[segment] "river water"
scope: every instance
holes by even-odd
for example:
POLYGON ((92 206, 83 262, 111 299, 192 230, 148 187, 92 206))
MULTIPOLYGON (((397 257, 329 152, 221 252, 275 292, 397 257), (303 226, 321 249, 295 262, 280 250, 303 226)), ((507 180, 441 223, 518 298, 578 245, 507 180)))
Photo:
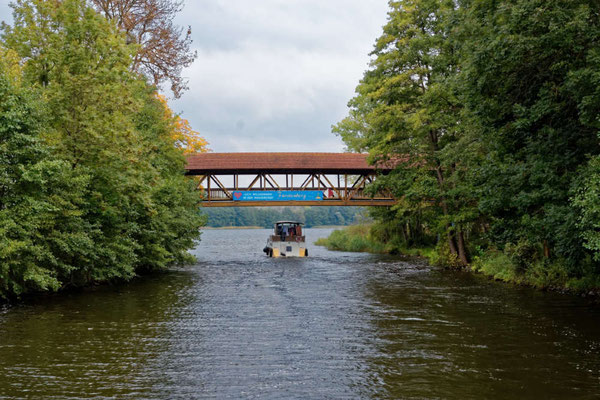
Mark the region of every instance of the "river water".
MULTIPOLYGON (((247 399, 399 399, 600 399, 600 307, 586 299, 500 284, 472 274, 446 271, 396 257, 334 252, 309 244, 309 259, 270 259, 262 253, 268 230, 206 230, 197 249, 198 264, 125 284, 34 300, 0 311, 0 398, 120 398, 185 399, 194 398, 247 399)), ((310 242, 327 235, 330 230, 306 229, 310 242)))

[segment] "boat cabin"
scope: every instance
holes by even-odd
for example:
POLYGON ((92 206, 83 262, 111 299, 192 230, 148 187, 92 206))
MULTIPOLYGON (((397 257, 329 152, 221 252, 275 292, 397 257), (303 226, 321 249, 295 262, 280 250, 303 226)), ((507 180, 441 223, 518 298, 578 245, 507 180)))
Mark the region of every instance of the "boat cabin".
POLYGON ((275 223, 274 228, 273 241, 285 241, 292 240, 296 241, 299 237, 304 242, 304 238, 302 230, 302 223, 297 222, 285 221, 282 221, 275 223))

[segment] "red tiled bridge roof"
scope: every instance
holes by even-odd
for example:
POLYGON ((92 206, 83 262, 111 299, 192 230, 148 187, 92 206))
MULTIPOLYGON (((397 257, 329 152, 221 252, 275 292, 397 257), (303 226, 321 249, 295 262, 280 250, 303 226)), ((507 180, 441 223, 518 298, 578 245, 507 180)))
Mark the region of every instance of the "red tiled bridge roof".
MULTIPOLYGON (((369 165, 367 161, 367 154, 351 153, 201 153, 187 156, 186 174, 190 175, 221 174, 254 174, 265 173, 282 174, 293 173, 300 174, 304 173, 357 174, 367 174, 376 170, 375 166, 369 165)), ((378 168, 378 170, 387 172, 390 168, 378 168)))

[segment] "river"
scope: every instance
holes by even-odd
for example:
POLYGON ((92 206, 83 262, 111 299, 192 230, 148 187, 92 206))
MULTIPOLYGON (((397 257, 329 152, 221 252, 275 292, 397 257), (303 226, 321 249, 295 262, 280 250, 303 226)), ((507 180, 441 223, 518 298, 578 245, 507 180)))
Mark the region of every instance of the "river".
MULTIPOLYGON (((308 259, 270 259, 262 253, 268 230, 206 230, 195 252, 199 263, 125 284, 35 299, 0 310, 0 399, 111 398, 183 399, 195 398, 247 399, 403 399, 600 399, 600 307, 588 299, 510 286, 467 273, 447 271, 397 257, 337 252, 310 245, 308 259)), ((310 242, 328 235, 329 229, 306 229, 310 242)))

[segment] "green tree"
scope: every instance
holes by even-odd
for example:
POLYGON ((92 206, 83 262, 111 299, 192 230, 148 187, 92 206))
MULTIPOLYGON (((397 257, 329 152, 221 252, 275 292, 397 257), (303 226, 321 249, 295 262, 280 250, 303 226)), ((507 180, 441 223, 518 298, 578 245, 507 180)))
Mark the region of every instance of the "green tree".
POLYGON ((45 125, 41 111, 43 104, 33 93, 20 85, 21 77, 15 54, 0 47, 0 166, 0 266, 0 298, 15 295, 34 290, 58 289, 62 282, 76 267, 61 255, 68 253, 84 253, 91 248, 91 239, 85 232, 81 209, 88 186, 88 177, 74 173, 69 164, 52 157, 47 147, 39 137, 45 125))
MULTIPOLYGON (((580 218, 578 222, 578 226, 581 230, 581 237, 584 241, 584 247, 593 252, 593 256, 596 261, 600 261, 600 157, 596 157, 581 171, 583 177, 576 187, 573 202, 580 213, 580 218)), ((598 263, 596 272, 600 274, 600 263, 598 263)))
MULTIPOLYGON (((375 57, 356 90, 358 95, 349 102, 350 115, 334 127, 334 132, 340 135, 351 150, 370 152, 372 162, 393 162, 398 166, 392 173, 378 180, 378 185, 390 190, 399 198, 404 199, 395 207, 399 225, 422 225, 420 220, 425 214, 430 217, 429 225, 431 232, 446 238, 445 245, 451 255, 463 264, 469 263, 466 236, 478 218, 475 201, 467 178, 470 162, 469 153, 477 154, 467 137, 468 123, 464 120, 462 108, 456 94, 455 80, 458 71, 454 43, 448 39, 455 20, 455 2, 451 0, 406 0, 391 1, 388 21, 371 55, 375 57)), ((422 235, 422 228, 410 231, 422 235)), ((385 218, 392 217, 386 212, 385 218)))
POLYGON ((138 246, 133 237, 135 224, 130 223, 135 203, 149 203, 148 195, 140 166, 141 147, 131 117, 140 106, 134 94, 141 83, 129 71, 131 49, 111 24, 82 1, 68 0, 58 3, 35 0, 29 1, 20 0, 14 8, 15 26, 5 28, 5 42, 27 61, 24 67, 26 76, 32 84, 37 84, 48 108, 48 128, 44 138, 55 148, 57 156, 67 161, 80 174, 90 176, 91 192, 85 205, 85 213, 94 247, 87 257, 72 261, 81 268, 73 271, 73 282, 101 281, 118 277, 132 277, 135 272, 135 252, 138 246))
POLYGON ((486 156, 479 169, 477 187, 480 199, 480 210, 491 218, 489 237, 501 249, 508 243, 526 243, 546 258, 555 257, 566 260, 573 270, 585 254, 577 226, 577 209, 570 205, 569 196, 579 170, 591 155, 597 155, 600 149, 598 138, 598 87, 600 20, 597 2, 585 0, 562 1, 558 0, 515 0, 511 1, 464 1, 464 18, 461 24, 463 98, 472 115, 477 119, 478 138, 486 148, 486 156))
POLYGON ((140 187, 149 196, 135 203, 135 209, 128 218, 135 226, 135 233, 133 237, 139 245, 136 254, 138 267, 136 271, 152 269, 162 269, 174 264, 180 264, 192 261, 193 257, 188 253, 188 249, 192 248, 199 237, 199 228, 206 221, 199 212, 199 197, 194 180, 184 177, 185 158, 182 150, 174 142, 173 131, 177 122, 176 116, 165 120, 163 104, 154 95, 153 89, 146 87, 138 96, 143 101, 143 107, 135 114, 134 121, 138 133, 141 147, 140 163, 138 167, 144 184, 140 187))

